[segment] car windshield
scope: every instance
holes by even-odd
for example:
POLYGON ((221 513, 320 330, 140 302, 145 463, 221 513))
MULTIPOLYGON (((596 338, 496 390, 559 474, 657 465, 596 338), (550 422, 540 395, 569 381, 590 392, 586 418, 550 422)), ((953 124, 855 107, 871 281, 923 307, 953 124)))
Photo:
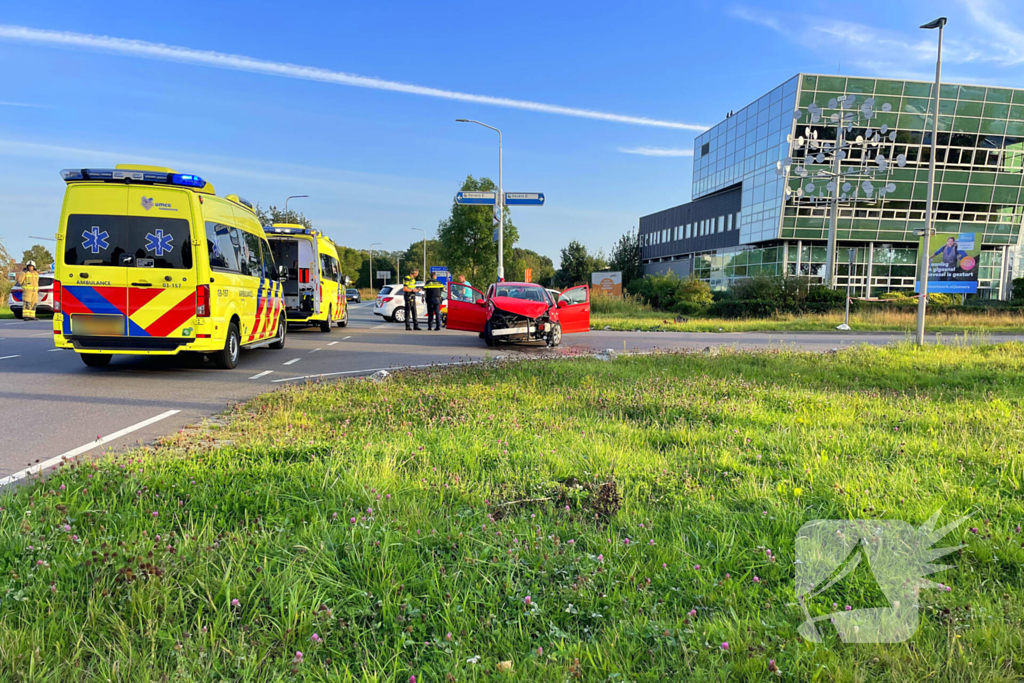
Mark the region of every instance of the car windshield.
POLYGON ((354 289, 347 289, 347 293, 350 294, 356 294, 358 290, 354 289))
POLYGON ((523 300, 544 303, 548 303, 542 288, 517 285, 498 285, 495 289, 493 296, 498 297, 506 297, 523 300))

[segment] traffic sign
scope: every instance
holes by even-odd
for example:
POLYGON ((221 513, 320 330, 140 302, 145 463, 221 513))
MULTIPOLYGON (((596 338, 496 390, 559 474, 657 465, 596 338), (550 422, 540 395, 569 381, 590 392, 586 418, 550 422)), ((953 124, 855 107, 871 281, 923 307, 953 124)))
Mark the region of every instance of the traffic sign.
POLYGON ((391 271, 387 270, 379 270, 375 272, 378 279, 384 279, 386 280, 391 278, 391 271))
POLYGON ((543 205, 545 201, 545 197, 543 193, 520 193, 506 192, 504 205, 532 205, 539 206, 543 205))
POLYGON ((450 273, 446 266, 430 266, 430 273, 436 277, 438 281, 446 285, 450 278, 450 273))
POLYGON ((492 235, 492 242, 497 243, 499 239, 499 228, 494 228, 492 235))
POLYGON ((497 203, 497 193, 492 191, 488 192, 461 191, 456 194, 455 200, 457 204, 464 205, 493 205, 497 203))

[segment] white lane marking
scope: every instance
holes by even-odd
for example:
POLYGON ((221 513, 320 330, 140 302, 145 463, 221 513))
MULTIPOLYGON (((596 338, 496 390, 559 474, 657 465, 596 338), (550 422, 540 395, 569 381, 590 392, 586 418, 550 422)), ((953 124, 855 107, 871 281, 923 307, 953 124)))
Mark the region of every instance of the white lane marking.
MULTIPOLYGON (((332 346, 338 343, 338 341, 333 341, 328 343, 328 346, 332 346)), ((347 336, 346 339, 348 338, 347 336)))
POLYGON ((351 335, 341 338, 343 339, 341 340, 346 340, 351 338, 351 335))
POLYGON ((308 353, 313 353, 322 350, 322 347, 317 347, 319 348, 315 348, 308 353))
POLYGON ((253 380, 258 379, 267 375, 271 374, 273 371, 269 370, 266 370, 248 378, 249 380, 253 380))
POLYGON ((179 410, 170 410, 163 413, 123 429, 52 458, 4 478, 0 480, 0 487, 2 487, 58 464, 63 460, 72 458, 117 439, 125 435, 138 430, 179 413, 179 410))
POLYGON ((286 366, 291 365, 299 361, 301 359, 297 358, 295 358, 283 363, 286 366))
POLYGON ((446 362, 401 366, 382 367, 366 369, 326 373, 308 375, 272 380, 273 383, 277 383, 293 381, 355 374, 376 372, 382 370, 394 371, 410 369, 415 369, 444 366, 453 366, 471 364, 483 362, 482 360, 470 360, 468 361, 462 361, 446 362))
POLYGON ((52 332, 48 333, 43 333, 32 335, 31 336, 32 338, 45 337, 52 336, 52 332))
POLYGON ((66 349, 60 348, 55 348, 53 349, 49 349, 48 352, 56 352, 63 351, 66 349))
POLYGON ((20 354, 14 354, 16 355, 11 355, 0 357, 0 360, 12 359, 15 358, 20 357, 20 354))
POLYGON ((385 323, 383 324, 373 327, 369 329, 383 329, 391 327, 391 323, 385 323))

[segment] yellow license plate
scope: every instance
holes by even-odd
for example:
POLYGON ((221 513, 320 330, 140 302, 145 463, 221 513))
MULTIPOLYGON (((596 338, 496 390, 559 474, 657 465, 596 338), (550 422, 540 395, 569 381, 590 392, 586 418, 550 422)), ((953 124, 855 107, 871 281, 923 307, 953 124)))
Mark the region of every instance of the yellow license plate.
POLYGON ((72 334, 76 336, 123 336, 125 327, 124 316, 102 315, 74 315, 71 319, 72 334))

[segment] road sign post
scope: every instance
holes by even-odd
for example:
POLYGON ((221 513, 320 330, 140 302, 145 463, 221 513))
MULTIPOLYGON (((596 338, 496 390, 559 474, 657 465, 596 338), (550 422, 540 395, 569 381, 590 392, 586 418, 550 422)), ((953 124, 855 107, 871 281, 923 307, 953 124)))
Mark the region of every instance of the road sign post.
POLYGON ((504 196, 504 205, 517 205, 542 206, 545 201, 545 195, 542 193, 519 193, 507 192, 504 196))
POLYGON ((456 194, 455 200, 457 204, 464 205, 496 205, 497 201, 498 193, 492 191, 487 192, 461 191, 456 194))

